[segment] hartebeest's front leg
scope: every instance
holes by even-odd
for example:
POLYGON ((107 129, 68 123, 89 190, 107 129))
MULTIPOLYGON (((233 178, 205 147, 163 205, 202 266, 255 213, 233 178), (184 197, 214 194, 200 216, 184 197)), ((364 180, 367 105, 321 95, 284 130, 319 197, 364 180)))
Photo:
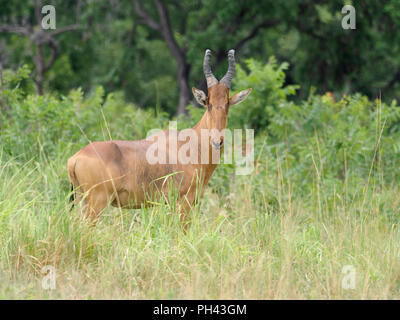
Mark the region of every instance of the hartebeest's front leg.
POLYGON ((194 205, 194 199, 191 199, 190 195, 188 198, 186 195, 181 197, 178 200, 178 209, 180 217, 180 221, 183 228, 185 232, 186 232, 190 225, 190 214, 194 205))
POLYGON ((180 216, 180 220, 185 232, 186 232, 189 226, 190 226, 191 214, 195 205, 204 192, 204 188, 200 188, 198 180, 196 183, 192 184, 192 187, 185 193, 179 195, 178 202, 178 209, 180 216))

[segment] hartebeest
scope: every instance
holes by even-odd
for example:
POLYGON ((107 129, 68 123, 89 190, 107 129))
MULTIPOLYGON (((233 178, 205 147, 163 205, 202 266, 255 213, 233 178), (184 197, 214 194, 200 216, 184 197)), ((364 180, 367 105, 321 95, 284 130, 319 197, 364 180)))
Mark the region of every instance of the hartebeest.
MULTIPOLYGON (((171 187, 176 188, 178 196, 178 203, 182 210, 183 219, 194 203, 197 196, 202 195, 205 187, 217 165, 211 158, 213 152, 221 153, 223 149, 224 136, 211 133, 207 140, 207 149, 200 145, 201 135, 204 131, 221 132, 226 128, 229 107, 243 101, 250 93, 252 89, 247 89, 229 97, 230 85, 235 72, 235 65, 234 50, 230 50, 228 54, 229 67, 224 77, 219 82, 211 71, 210 64, 211 50, 206 50, 204 58, 203 67, 208 89, 208 96, 201 90, 192 87, 194 96, 198 103, 207 108, 202 118, 192 129, 198 137, 193 143, 198 144, 192 147, 197 148, 199 160, 202 156, 202 152, 207 152, 206 157, 210 161, 199 161, 195 163, 183 163, 179 160, 175 163, 168 162, 164 164, 151 164, 146 157, 147 152, 153 143, 147 139, 136 141, 120 141, 115 140, 91 143, 72 156, 68 161, 68 173, 70 181, 75 191, 75 202, 83 205, 82 209, 85 215, 96 219, 100 211, 110 204, 114 206, 128 208, 138 208, 148 203, 153 193, 160 191, 160 194, 165 195, 171 187), (169 177, 173 183, 165 183, 164 177, 169 177)), ((167 137, 178 132, 164 131, 167 137)), ((169 138, 165 146, 160 149, 169 150, 169 138)), ((177 149, 185 143, 178 140, 177 149)))

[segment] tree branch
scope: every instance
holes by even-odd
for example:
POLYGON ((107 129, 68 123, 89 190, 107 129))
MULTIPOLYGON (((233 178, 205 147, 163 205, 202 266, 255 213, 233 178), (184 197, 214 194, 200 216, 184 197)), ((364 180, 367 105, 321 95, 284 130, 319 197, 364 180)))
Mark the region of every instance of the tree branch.
POLYGON ((190 66, 187 62, 186 54, 185 50, 180 47, 174 36, 171 25, 168 13, 168 10, 165 4, 162 0, 153 0, 160 20, 157 22, 147 13, 143 9, 139 1, 135 0, 134 3, 135 10, 139 16, 143 19, 144 23, 151 28, 161 33, 161 34, 177 64, 178 68, 177 73, 177 77, 179 89, 179 95, 178 114, 187 113, 186 107, 190 99, 190 91, 188 82, 190 70, 190 66))
POLYGON ((55 30, 50 32, 49 34, 52 36, 54 36, 65 32, 70 31, 78 30, 80 26, 80 24, 78 23, 76 24, 75 24, 59 28, 55 29, 55 30))
POLYGON ((51 67, 54 63, 58 55, 59 50, 56 41, 52 38, 50 38, 49 41, 49 45, 51 49, 51 54, 52 52, 50 59, 46 65, 44 66, 43 67, 43 73, 46 73, 51 67))
POLYGON ((78 1, 76 9, 76 14, 77 20, 75 24, 55 29, 55 30, 47 32, 41 28, 41 16, 42 0, 36 0, 34 12, 35 14, 36 24, 40 27, 35 32, 31 25, 25 26, 16 26, 8 25, 0 26, 0 32, 9 32, 29 37, 31 43, 37 47, 37 54, 34 58, 36 73, 36 77, 31 76, 37 86, 37 90, 39 94, 43 94, 43 87, 44 75, 53 65, 59 53, 59 47, 55 38, 55 36, 65 32, 79 29, 81 16, 81 0, 78 1), (48 44, 51 50, 51 55, 47 63, 45 63, 43 48, 43 44, 48 44))
POLYGON ((82 2, 83 1, 79 0, 77 4, 76 11, 76 23, 74 24, 59 28, 56 28, 54 31, 50 32, 50 35, 53 36, 69 31, 72 31, 77 30, 80 28, 81 16, 81 8, 82 2))
POLYGON ((314 29, 304 27, 301 22, 300 20, 296 22, 296 26, 298 29, 300 31, 312 37, 321 41, 326 41, 328 40, 324 37, 317 34, 312 30, 314 29))
MULTIPOLYGON (((309 11, 315 10, 315 6, 311 3, 301 3, 299 7, 299 13, 297 17, 297 20, 295 20, 295 25, 298 29, 300 31, 312 37, 321 41, 327 41, 326 37, 321 36, 314 32, 314 25, 312 28, 308 27, 304 27, 303 22, 303 17, 306 16, 311 16, 310 11, 307 15, 307 11, 309 11)), ((318 3, 321 1, 314 1, 318 3)))
POLYGON ((138 0, 135 0, 134 3, 135 10, 139 16, 141 19, 142 17, 143 22, 151 28, 155 30, 160 31, 160 25, 156 22, 155 22, 153 18, 145 12, 140 3, 138 0))
POLYGON ((160 20, 160 24, 162 28, 161 32, 171 52, 180 63, 186 63, 186 60, 184 52, 179 46, 173 34, 169 18, 167 9, 165 5, 162 0, 154 0, 159 16, 160 20))
POLYGON ((34 10, 36 22, 40 27, 41 24, 41 12, 42 4, 42 0, 36 0, 35 3, 35 8, 34 10))
POLYGON ((24 26, 20 26, 4 25, 5 26, 0 26, 0 32, 14 33, 17 34, 27 36, 29 36, 31 32, 29 27, 24 26))
POLYGON ((280 20, 276 19, 272 20, 265 20, 260 23, 254 27, 250 33, 244 38, 239 41, 235 46, 234 44, 234 49, 237 50, 241 48, 245 43, 257 36, 258 32, 262 29, 264 28, 268 28, 276 25, 280 23, 280 20))

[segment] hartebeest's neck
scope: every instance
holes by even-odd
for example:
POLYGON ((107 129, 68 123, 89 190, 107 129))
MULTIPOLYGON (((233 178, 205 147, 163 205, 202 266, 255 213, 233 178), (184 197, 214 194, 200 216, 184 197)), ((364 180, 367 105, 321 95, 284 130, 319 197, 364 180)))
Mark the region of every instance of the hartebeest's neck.
POLYGON ((197 132, 199 137, 200 137, 201 131, 203 129, 210 129, 208 128, 207 119, 207 110, 203 115, 199 122, 192 128, 197 132))
MULTIPOLYGON (((212 157, 213 149, 210 142, 211 141, 208 137, 206 140, 209 147, 207 148, 202 147, 202 142, 206 139, 202 139, 202 134, 208 135, 213 128, 209 128, 209 124, 207 110, 203 116, 200 120, 193 128, 197 134, 198 138, 198 151, 200 167, 203 172, 204 176, 204 182, 207 183, 212 174, 216 168, 217 164, 212 162, 212 157), (208 163, 201 163, 202 152, 208 152, 208 163)), ((218 151, 222 152, 223 148, 218 151)))

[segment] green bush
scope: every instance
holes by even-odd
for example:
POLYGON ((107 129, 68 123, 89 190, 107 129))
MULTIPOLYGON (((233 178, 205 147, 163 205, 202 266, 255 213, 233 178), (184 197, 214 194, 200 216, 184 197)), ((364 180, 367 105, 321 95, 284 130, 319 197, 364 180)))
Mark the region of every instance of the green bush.
POLYGON ((283 63, 278 65, 275 58, 271 57, 268 63, 264 65, 260 62, 252 59, 245 60, 245 67, 249 70, 248 73, 239 65, 237 65, 237 73, 234 79, 234 83, 232 95, 247 88, 252 88, 253 90, 247 99, 239 105, 233 106, 230 112, 230 118, 229 122, 231 127, 246 127, 255 129, 259 131, 265 129, 270 123, 271 113, 275 112, 282 104, 286 104, 288 97, 295 94, 296 90, 300 86, 294 85, 284 86, 285 78, 284 70, 288 69, 288 63, 283 63))
MULTIPOLYGON (((261 68, 249 67, 249 73, 240 68, 234 87, 241 90, 250 86, 255 88, 248 101, 230 110, 230 128, 255 128, 255 169, 250 175, 236 177, 233 165, 220 165, 212 176, 200 205, 191 214, 191 225, 184 234, 173 206, 162 204, 134 211, 108 207, 95 227, 81 219, 79 210, 71 210, 68 202, 70 191, 65 160, 91 140, 144 138, 150 129, 167 127, 168 117, 162 112, 144 111, 124 102, 120 93, 105 95, 101 86, 84 96, 81 89, 71 91, 66 97, 49 94, 39 97, 33 94, 26 67, 14 72, 6 71, 0 98, 0 244, 0 298, 76 299, 101 298, 206 298, 313 299, 320 298, 335 299, 398 298, 400 285, 400 249, 398 184, 399 152, 399 108, 394 101, 390 106, 357 94, 334 101, 331 95, 310 95, 307 100, 296 103, 287 99, 293 91, 284 86, 282 67, 271 60, 266 66, 253 62, 261 68), (48 264, 57 269, 57 286, 55 290, 43 290, 40 285, 43 275, 40 271, 48 264), (357 284, 355 290, 345 290, 340 285, 345 265, 353 265, 357 271, 357 284)), ((194 124, 205 110, 191 107, 192 118, 179 117, 180 128, 194 124)))
MULTIPOLYGON (((370 101, 367 97, 357 94, 335 101, 330 93, 323 96, 311 94, 308 99, 297 103, 288 100, 299 86, 284 86, 286 63, 278 65, 275 59, 271 58, 265 65, 253 60, 246 60, 247 71, 238 64, 233 93, 252 86, 253 91, 247 100, 230 110, 229 128, 251 128, 256 130, 256 153, 264 146, 271 159, 283 161, 289 172, 299 185, 307 186, 312 181, 325 179, 327 183, 338 183, 352 176, 355 182, 365 177, 391 179, 396 178, 399 165, 400 139, 399 125, 400 109, 395 102, 389 105, 376 101, 370 101), (314 176, 317 169, 318 177, 314 176)), ((102 87, 98 87, 84 97, 81 89, 72 90, 66 97, 49 94, 41 96, 32 93, 28 67, 22 67, 16 72, 6 71, 4 78, 4 85, 2 89, 1 130, 0 142, 6 154, 27 159, 41 155, 52 155, 63 152, 70 145, 74 151, 91 141, 113 139, 132 140, 144 138, 149 130, 156 128, 167 128, 168 115, 158 110, 144 110, 125 102, 121 93, 113 93, 106 96, 102 87)), ((178 119, 179 129, 194 125, 204 113, 204 109, 190 106, 191 118, 180 116, 178 119)))
POLYGON ((9 71, 5 79, 2 97, 3 105, 1 116, 1 133, 0 140, 3 150, 10 155, 29 159, 40 154, 51 155, 65 149, 66 145, 75 144, 82 146, 91 141, 110 139, 142 139, 150 129, 164 127, 168 118, 165 113, 159 111, 156 116, 152 110, 142 110, 132 104, 128 104, 123 101, 121 94, 116 93, 105 96, 103 88, 99 86, 85 98, 81 89, 73 90, 66 96, 59 96, 48 94, 41 96, 34 94, 26 94, 18 85, 23 81, 28 81, 29 71, 25 66, 14 73, 9 71))
MULTIPOLYGON (((278 161, 287 169, 287 173, 297 186, 296 192, 307 192, 316 186, 315 182, 323 185, 332 192, 346 184, 358 184, 366 179, 372 184, 378 179, 389 181, 399 178, 398 169, 400 165, 400 109, 395 100, 389 105, 378 100, 373 101, 359 94, 343 97, 336 102, 332 93, 317 96, 312 92, 307 100, 298 103, 287 100, 299 86, 284 86, 286 64, 278 65, 272 57, 266 65, 253 60, 246 60, 247 73, 242 67, 237 66, 238 71, 234 84, 234 89, 241 90, 250 87, 254 89, 247 100, 230 110, 229 123, 230 128, 251 128, 255 130, 256 158, 261 149, 269 154, 268 161, 278 161)), ((266 167, 276 167, 276 163, 265 164, 266 159, 258 159, 258 164, 266 167)), ((193 110, 197 117, 198 110, 193 110)))

